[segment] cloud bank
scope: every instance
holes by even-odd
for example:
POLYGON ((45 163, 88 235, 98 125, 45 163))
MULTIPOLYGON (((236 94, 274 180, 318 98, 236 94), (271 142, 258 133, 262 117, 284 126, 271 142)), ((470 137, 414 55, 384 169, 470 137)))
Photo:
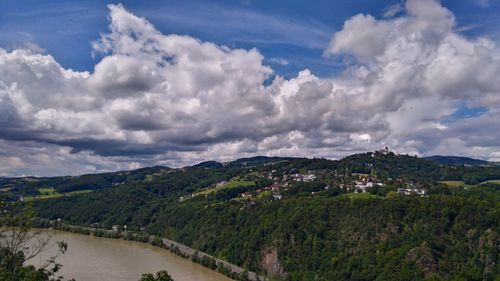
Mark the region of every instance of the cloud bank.
POLYGON ((456 21, 453 14, 436 0, 408 0, 399 16, 381 19, 360 13, 347 20, 325 48, 325 57, 344 56, 349 63, 339 77, 319 78, 305 68, 294 78, 288 80, 275 74, 258 50, 234 49, 182 35, 164 35, 145 19, 136 16, 120 5, 109 5, 110 30, 92 44, 94 54, 102 58, 91 72, 78 72, 62 67, 50 54, 40 54, 28 49, 0 50, 0 175, 39 174, 70 174, 121 169, 156 164, 179 166, 209 159, 226 160, 249 155, 280 155, 336 158, 354 152, 372 150, 387 145, 399 152, 430 154, 434 153, 467 155, 500 161, 500 133, 498 122, 500 115, 500 61, 494 54, 499 52, 494 43, 486 38, 467 38, 455 32, 456 21), (459 107, 485 109, 479 116, 449 120, 459 107))

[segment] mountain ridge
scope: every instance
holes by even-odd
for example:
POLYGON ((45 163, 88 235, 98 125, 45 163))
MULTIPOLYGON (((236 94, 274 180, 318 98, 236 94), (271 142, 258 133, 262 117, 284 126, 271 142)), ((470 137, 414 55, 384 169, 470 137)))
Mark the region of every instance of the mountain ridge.
POLYGON ((426 159, 435 162, 439 164, 458 165, 480 166, 487 165, 491 165, 491 163, 485 160, 477 159, 468 157, 458 156, 449 156, 437 155, 433 155, 431 156, 423 157, 423 159, 426 159))

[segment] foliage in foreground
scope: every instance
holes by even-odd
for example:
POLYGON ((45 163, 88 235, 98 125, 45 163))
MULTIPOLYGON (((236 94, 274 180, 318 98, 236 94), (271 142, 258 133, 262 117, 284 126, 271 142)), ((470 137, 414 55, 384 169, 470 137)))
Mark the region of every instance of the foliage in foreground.
POLYGON ((138 281, 173 281, 172 277, 169 275, 167 271, 163 270, 156 273, 156 276, 150 273, 146 274, 143 274, 140 280, 138 281))
MULTIPOLYGON (((18 203, 7 203, 0 199, 0 281, 63 281, 63 276, 55 276, 62 266, 56 262, 57 257, 65 253, 68 246, 65 242, 57 242, 59 249, 57 253, 46 261, 45 265, 38 269, 31 265, 25 266, 25 262, 41 253, 44 249, 48 241, 40 238, 39 233, 32 230, 33 218, 33 213, 29 205, 18 203)), ((167 271, 163 270, 158 272, 155 276, 151 274, 144 274, 139 281, 174 281, 167 271)))
POLYGON ((56 276, 57 272, 61 269, 61 265, 56 262, 56 258, 66 252, 68 245, 64 242, 58 242, 59 249, 56 255, 49 258, 41 268, 37 269, 33 266, 24 266, 26 261, 35 257, 43 251, 47 243, 47 241, 40 238, 38 233, 32 231, 33 213, 29 206, 18 202, 12 203, 7 203, 0 199, 0 281, 58 281, 63 280, 63 276, 56 276))

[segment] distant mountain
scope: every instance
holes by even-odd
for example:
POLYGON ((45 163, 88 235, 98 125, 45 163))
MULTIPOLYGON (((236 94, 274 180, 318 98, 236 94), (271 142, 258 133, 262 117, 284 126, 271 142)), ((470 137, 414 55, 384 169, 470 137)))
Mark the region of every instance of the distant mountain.
POLYGON ((205 161, 190 167, 196 168, 215 169, 219 169, 224 167, 233 168, 244 168, 260 166, 290 160, 295 158, 279 157, 255 156, 256 157, 243 158, 228 162, 224 163, 225 164, 215 161, 205 161))
POLYGON ((450 156, 446 156, 437 155, 433 156, 425 157, 423 158, 434 162, 439 164, 454 165, 459 165, 478 166, 482 166, 489 165, 490 163, 484 160, 470 158, 468 157, 450 156))
POLYGON ((76 176, 42 177, 32 177, 32 176, 13 178, 0 178, 0 190, 12 189, 16 192, 24 194, 37 194, 37 190, 41 188, 52 188, 57 192, 63 193, 86 190, 96 190, 103 189, 122 184, 134 182, 142 182, 145 180, 151 180, 172 169, 168 167, 160 166, 153 166, 127 171, 120 171, 103 173, 87 174, 76 176))
POLYGON ((213 169, 217 169, 225 167, 224 166, 223 164, 216 161, 207 161, 197 164, 192 166, 192 167, 197 168, 213 169))
POLYGON ((129 171, 123 171, 113 172, 116 173, 124 173, 124 172, 136 174, 140 174, 157 173, 159 172, 171 170, 172 168, 164 166, 154 166, 150 167, 146 167, 133 170, 129 171))
POLYGON ((227 163, 226 167, 232 167, 236 168, 240 167, 251 167, 264 165, 274 163, 291 160, 296 158, 286 157, 276 157, 258 156, 254 156, 256 157, 238 159, 234 161, 227 163))

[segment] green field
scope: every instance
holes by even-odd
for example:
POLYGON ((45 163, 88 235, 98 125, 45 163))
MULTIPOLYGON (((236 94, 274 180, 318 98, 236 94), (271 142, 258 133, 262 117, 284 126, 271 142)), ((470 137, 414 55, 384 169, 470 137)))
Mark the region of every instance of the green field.
POLYGON ((449 187, 464 187, 465 185, 466 184, 462 181, 443 181, 439 182, 442 183, 448 186, 449 187))
POLYGON ((51 195, 59 193, 53 188, 39 188, 38 190, 39 194, 44 195, 51 195))
POLYGON ((490 181, 486 181, 479 184, 477 185, 489 184, 487 183, 493 184, 500 185, 500 180, 488 180, 490 181))
POLYGON ((39 188, 38 191, 39 195, 32 196, 28 196, 24 197, 24 200, 28 202, 31 201, 49 199, 58 198, 64 196, 69 196, 83 194, 88 193, 93 191, 89 189, 85 190, 74 191, 66 193, 61 193, 57 192, 54 188, 39 188))
POLYGON ((467 184, 462 181, 441 181, 440 183, 446 184, 447 187, 456 188, 462 187, 466 188, 470 188, 476 186, 484 185, 485 184, 495 184, 500 185, 500 180, 488 180, 490 181, 485 181, 480 183, 476 185, 471 185, 467 184))
POLYGON ((86 190, 71 191, 73 192, 64 193, 67 195, 76 195, 89 193, 93 191, 94 190, 88 189, 84 189, 86 190))
POLYGON ((162 170, 161 172, 150 174, 149 174, 145 176, 145 180, 143 181, 149 182, 154 180, 156 178, 154 177, 159 177, 163 174, 165 173, 162 170))
POLYGON ((255 182, 253 181, 241 181, 237 180, 239 181, 231 181, 227 183, 221 187, 217 188, 220 189, 229 189, 238 187, 242 187, 255 186, 255 182))
POLYGON ((195 196, 202 195, 206 195, 220 190, 227 189, 242 187, 256 186, 254 181, 245 181, 235 180, 233 181, 227 182, 227 183, 220 187, 215 187, 202 190, 201 191, 194 194, 195 196))
POLYGON ((38 191, 39 195, 31 196, 27 196, 23 199, 26 201, 30 201, 47 199, 58 198, 63 196, 64 195, 58 192, 53 188, 39 188, 38 191))
POLYGON ((258 199, 262 199, 266 197, 270 196, 273 194, 269 191, 262 191, 264 192, 259 192, 261 193, 257 194, 256 198, 258 199))

